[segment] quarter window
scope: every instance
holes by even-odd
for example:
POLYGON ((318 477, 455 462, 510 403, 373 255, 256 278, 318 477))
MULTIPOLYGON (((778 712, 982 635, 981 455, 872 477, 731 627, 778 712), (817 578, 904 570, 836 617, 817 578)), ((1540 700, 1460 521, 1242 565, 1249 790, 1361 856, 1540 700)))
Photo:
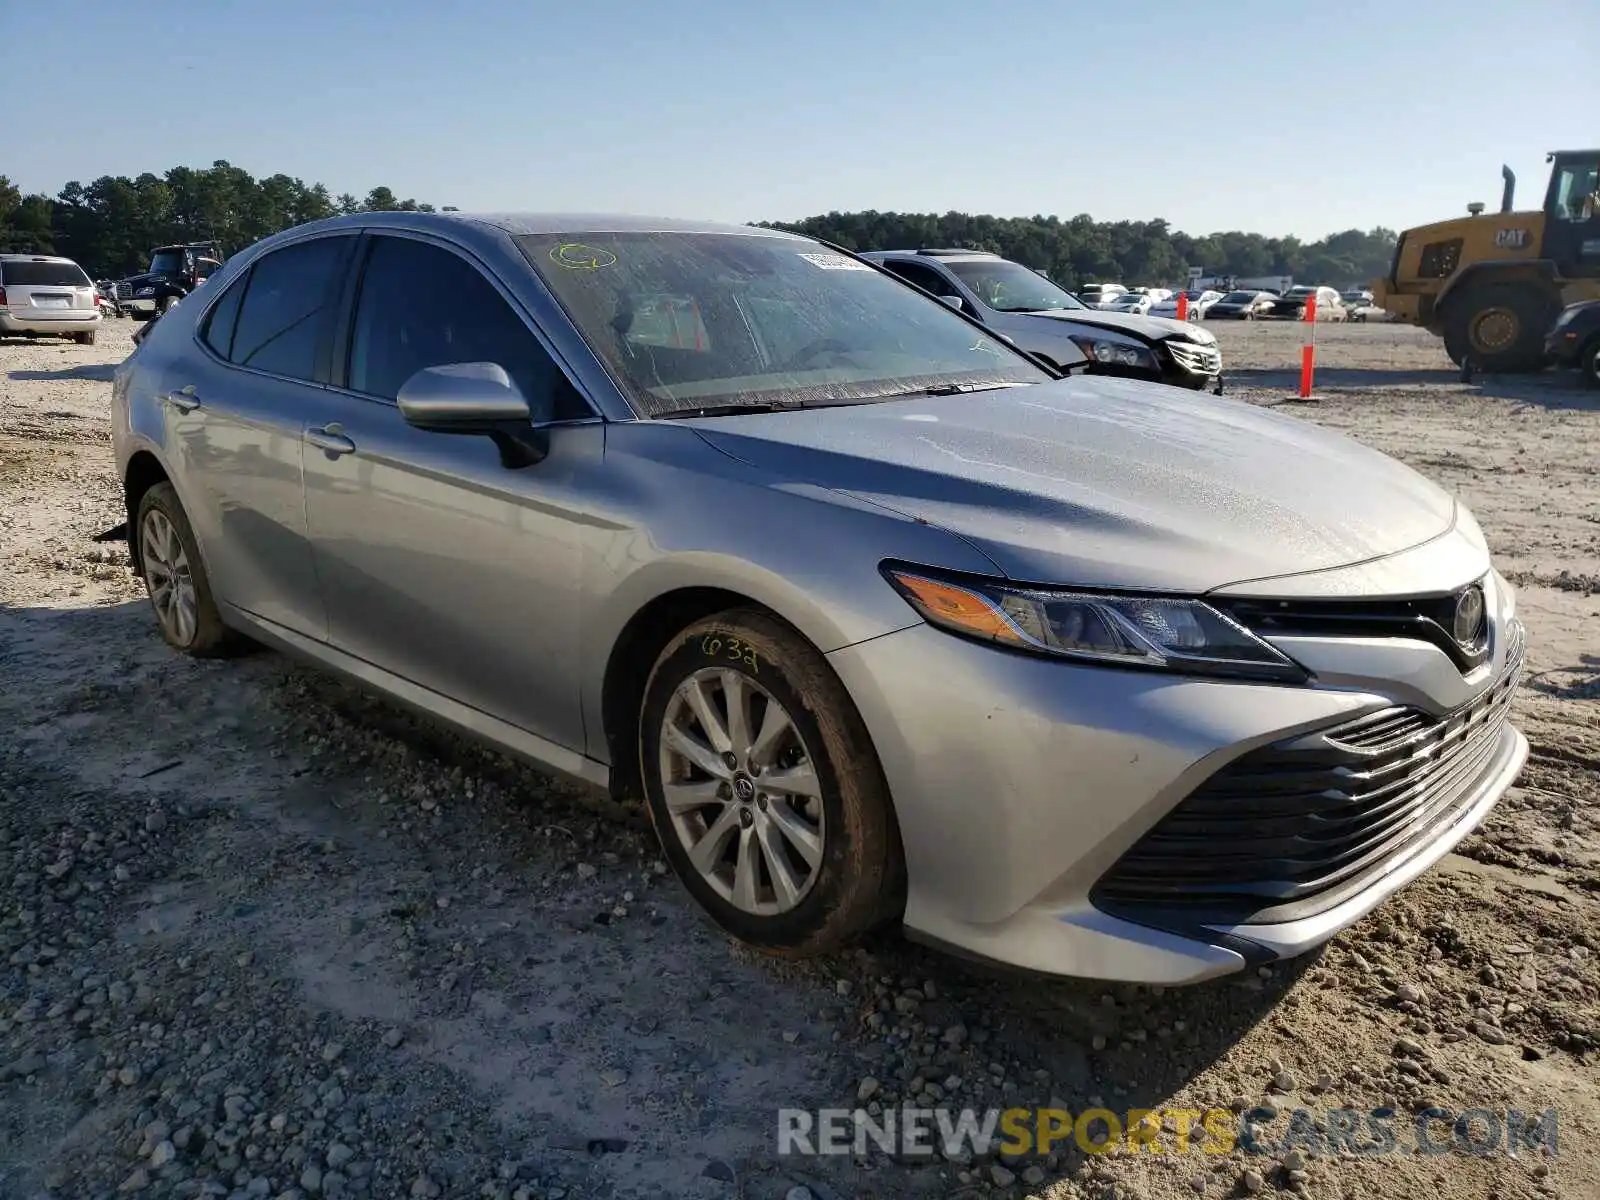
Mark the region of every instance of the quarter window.
POLYGON ((918 264, 894 260, 890 260, 880 264, 889 272, 937 296, 942 296, 956 294, 956 290, 940 273, 928 267, 918 264))
MULTIPOLYGON (((592 416, 591 410, 519 316, 483 274, 459 255, 438 246, 408 238, 375 236, 366 262, 350 343, 347 385, 353 390, 392 401, 410 376, 427 367, 467 362, 495 362, 503 368, 537 410, 547 396, 553 420, 569 420, 592 416)), ((664 296, 660 320, 651 329, 657 336, 686 338, 692 346, 696 325, 664 296)))
POLYGON ((207 346, 222 359, 230 359, 233 339, 238 316, 248 279, 248 272, 230 287, 208 316, 202 337, 207 346))
POLYGON ((306 381, 315 380, 318 349, 327 330, 337 291, 334 285, 354 240, 352 236, 317 238, 268 253, 254 264, 234 323, 229 360, 238 365, 306 381))

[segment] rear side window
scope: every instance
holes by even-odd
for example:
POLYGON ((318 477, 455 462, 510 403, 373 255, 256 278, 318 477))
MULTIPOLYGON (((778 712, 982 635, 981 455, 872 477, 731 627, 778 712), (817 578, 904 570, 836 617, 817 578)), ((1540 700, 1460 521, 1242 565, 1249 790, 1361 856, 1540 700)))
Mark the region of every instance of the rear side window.
MULTIPOLYGON (((499 363, 530 401, 549 395, 554 420, 580 419, 594 414, 530 330, 486 277, 465 259, 441 247, 406 238, 375 235, 364 272, 350 340, 348 387, 390 401, 413 374, 426 367, 468 362, 499 363)), ((683 337, 691 345, 699 327, 667 297, 658 297, 663 306, 655 330, 660 337, 683 337)))
POLYGON ((0 285, 20 286, 50 286, 73 287, 89 286, 91 282, 86 274, 77 264, 70 262, 40 262, 23 260, 0 263, 0 285))
POLYGON ((231 356, 233 339, 239 312, 249 276, 248 271, 230 287, 208 317, 201 337, 208 347, 220 357, 228 360, 231 356))
POLYGON ((233 322, 229 360, 238 365, 306 381, 315 380, 318 351, 326 335, 337 294, 336 284, 355 238, 351 236, 317 238, 268 253, 253 265, 233 322))
POLYGON ((889 272, 937 296, 943 296, 956 294, 955 288, 937 271, 922 265, 895 260, 880 263, 889 272))

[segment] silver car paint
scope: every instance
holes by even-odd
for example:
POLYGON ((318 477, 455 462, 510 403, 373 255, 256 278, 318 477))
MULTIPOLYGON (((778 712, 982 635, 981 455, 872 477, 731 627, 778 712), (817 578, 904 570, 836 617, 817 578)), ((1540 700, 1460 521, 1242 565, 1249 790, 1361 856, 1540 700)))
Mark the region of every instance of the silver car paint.
MULTIPOLYGON (((1201 591, 1230 585, 1249 595, 1437 594, 1490 570, 1481 534, 1446 495, 1392 461, 1290 418, 1127 381, 1088 378, 995 393, 801 413, 680 421, 641 421, 510 241, 512 233, 567 229, 724 227, 597 218, 485 218, 366 213, 288 232, 234 257, 203 298, 165 315, 114 383, 114 441, 121 470, 136 453, 153 454, 176 484, 229 621, 557 770, 603 786, 611 769, 601 718, 606 665, 624 627, 652 602, 681 588, 722 588, 776 611, 829 656, 871 731, 894 795, 911 874, 907 927, 934 940, 1045 971, 1180 982, 1238 968, 1235 951, 1126 924, 1088 907, 1086 886, 1205 773, 1256 744, 1399 700, 1441 712, 1485 689, 1505 656, 1465 678, 1426 643, 1299 639, 1293 652, 1319 665, 1319 685, 1295 688, 1105 670, 994 651, 925 626, 878 574, 882 559, 1060 583, 1201 591), (221 366, 202 349, 193 332, 233 276, 261 254, 301 238, 364 228, 404 231, 448 245, 489 273, 604 418, 553 426, 546 463, 505 472, 484 441, 412 431, 387 402, 221 366), (331 456, 302 435, 335 421, 354 447, 331 456), (187 414, 163 398, 192 385, 202 405, 187 414), (267 478, 238 480, 242 462, 267 478)), ((1339 921, 1276 936, 1300 949, 1338 931, 1339 921)), ((1502 626, 1512 618, 1511 591, 1491 576, 1492 608, 1502 626)), ((1501 758, 1513 774, 1527 746, 1509 727, 1501 758)), ((1355 898, 1369 908, 1391 889, 1389 878, 1355 898)), ((1426 848, 1436 858, 1467 828, 1426 848)))

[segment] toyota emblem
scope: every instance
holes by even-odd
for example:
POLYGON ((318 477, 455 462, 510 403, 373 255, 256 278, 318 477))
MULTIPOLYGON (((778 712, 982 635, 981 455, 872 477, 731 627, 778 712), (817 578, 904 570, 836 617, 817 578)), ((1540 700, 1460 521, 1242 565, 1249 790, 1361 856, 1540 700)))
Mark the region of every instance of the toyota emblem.
POLYGON ((1472 648, 1482 643, 1486 630, 1486 603, 1482 588, 1476 584, 1465 589, 1457 596, 1454 613, 1452 634, 1457 643, 1466 648, 1472 648))

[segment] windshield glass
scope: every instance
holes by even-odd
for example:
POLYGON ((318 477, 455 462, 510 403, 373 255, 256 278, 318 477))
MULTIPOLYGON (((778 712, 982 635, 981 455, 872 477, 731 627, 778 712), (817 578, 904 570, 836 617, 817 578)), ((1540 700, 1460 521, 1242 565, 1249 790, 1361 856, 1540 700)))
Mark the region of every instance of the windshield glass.
POLYGON ((1003 260, 956 260, 944 265, 975 292, 983 303, 998 311, 1017 312, 1032 312, 1083 308, 1082 303, 1058 285, 1021 264, 1003 260))
POLYGON ((181 274, 184 268, 184 253, 180 250, 160 250, 153 253, 149 269, 150 273, 181 274))
POLYGON ((1256 293, 1247 291, 1235 291, 1226 295, 1219 303, 1228 304, 1236 304, 1247 303, 1255 298, 1256 293))
POLYGON ((87 286, 91 282, 84 271, 76 263, 57 261, 32 261, 24 260, 0 262, 0 284, 18 286, 87 286))
POLYGON ((519 236, 518 245, 642 416, 664 416, 711 406, 859 402, 951 384, 978 387, 1039 383, 1051 377, 1020 355, 951 311, 870 266, 806 240, 737 233, 573 233, 519 236))

